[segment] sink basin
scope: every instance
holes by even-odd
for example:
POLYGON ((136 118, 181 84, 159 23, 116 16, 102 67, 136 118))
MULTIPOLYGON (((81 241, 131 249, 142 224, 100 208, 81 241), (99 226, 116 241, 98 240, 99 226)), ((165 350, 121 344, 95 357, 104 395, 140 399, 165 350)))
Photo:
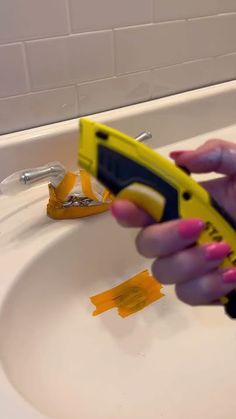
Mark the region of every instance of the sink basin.
MULTIPOLYGON (((14 388, 37 410, 49 418, 62 419, 142 418, 173 417, 173 411, 179 411, 179 418, 196 417, 204 414, 210 405, 220 413, 213 418, 221 418, 223 413, 230 417, 231 406, 234 402, 232 382, 229 378, 236 369, 234 360, 236 347, 235 330, 231 322, 216 308, 190 308, 177 301, 172 288, 164 288, 166 297, 144 310, 126 319, 119 318, 115 309, 97 317, 92 316, 93 307, 89 300, 90 296, 117 284, 149 266, 148 262, 137 254, 134 245, 136 231, 119 228, 108 213, 78 222, 63 222, 59 225, 42 215, 39 202, 24 211, 34 210, 34 223, 44 226, 44 235, 52 234, 52 243, 45 243, 35 257, 20 270, 3 303, 0 315, 0 357, 3 369, 14 388), (192 404, 197 397, 201 402, 196 415, 192 411, 192 404), (221 402, 222 384, 227 395, 227 405, 221 402), (57 236, 56 224, 64 230, 57 236), (227 364, 223 359, 227 349, 227 364)), ((32 223, 29 228, 23 227, 17 236, 25 240, 37 240, 32 223)), ((15 247, 10 239, 8 244, 15 247)))
MULTIPOLYGON (((0 392, 1 418, 6 419, 197 419, 201 418, 216 419, 234 418, 235 414, 236 340, 235 323, 226 316, 220 307, 189 307, 176 299, 173 287, 163 287, 165 297, 143 310, 125 319, 119 317, 116 310, 111 310, 97 317, 91 316, 94 309, 89 297, 112 287, 145 269, 149 269, 151 262, 138 255, 134 242, 137 231, 123 229, 116 224, 109 213, 98 215, 81 220, 54 221, 46 217, 47 190, 43 185, 18 196, 0 199, 0 239, 2 278, 0 284, 0 392)), ((167 156, 170 149, 194 147, 213 135, 231 140, 236 138, 236 125, 214 132, 202 134, 176 144, 159 148, 159 152, 167 156)))
MULTIPOLYGON (((6 373, 17 390, 38 409, 51 417, 60 418, 75 418, 104 417, 104 409, 99 413, 99 406, 106 406, 108 418, 113 418, 114 400, 112 395, 115 389, 117 410, 125 400, 127 392, 133 381, 131 372, 134 365, 132 358, 139 359, 153 340, 153 330, 145 325, 149 318, 136 317, 125 321, 118 317, 116 312, 109 313, 97 318, 92 317, 93 306, 88 299, 91 295, 111 287, 147 266, 146 261, 138 256, 133 244, 134 234, 119 228, 109 216, 105 215, 85 221, 77 225, 61 239, 48 246, 19 274, 16 282, 10 291, 2 308, 0 319, 0 357, 6 373), (128 375, 122 389, 122 371, 118 362, 119 355, 128 375)), ((154 318, 157 307, 153 308, 151 312, 154 318)))

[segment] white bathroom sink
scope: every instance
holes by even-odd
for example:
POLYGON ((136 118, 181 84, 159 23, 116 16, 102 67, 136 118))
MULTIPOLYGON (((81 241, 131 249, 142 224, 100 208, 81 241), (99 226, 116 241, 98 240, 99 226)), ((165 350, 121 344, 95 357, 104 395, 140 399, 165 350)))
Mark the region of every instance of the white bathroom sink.
MULTIPOLYGON (((119 227, 108 213, 81 220, 63 221, 54 221, 46 217, 47 188, 41 186, 15 197, 0 197, 0 238, 2 279, 0 285, 0 402, 2 419, 195 419, 203 418, 214 419, 234 418, 235 411, 236 364, 235 360, 236 346, 235 322, 229 319, 219 307, 192 308, 178 301, 172 287, 163 287, 165 297, 139 313, 122 320, 114 309, 97 317, 91 316, 94 308, 88 297, 114 286, 142 270, 150 267, 150 261, 139 256, 134 245, 136 230, 127 230, 119 227)), ((212 134, 208 133, 177 144, 160 148, 160 152, 167 156, 170 149, 180 147, 193 147, 212 134)), ((228 139, 236 138, 236 126, 223 129, 213 134, 228 139)))
POLYGON ((142 419, 204 417, 210 408, 214 413, 214 418, 230 417, 234 403, 234 390, 236 337, 234 323, 226 317, 220 308, 191 308, 177 301, 172 288, 164 288, 165 297, 148 308, 126 319, 119 318, 115 309, 98 317, 92 317, 93 306, 89 300, 90 296, 107 289, 117 284, 150 265, 146 260, 138 256, 134 246, 135 231, 123 229, 117 226, 108 213, 81 221, 65 221, 55 222, 48 219, 44 213, 43 200, 25 207, 5 223, 11 223, 12 230, 5 242, 5 253, 1 255, 5 263, 3 283, 14 272, 11 285, 5 295, 0 314, 0 360, 6 377, 23 398, 46 417, 58 419, 99 419, 138 418, 142 419), (224 394, 224 403, 222 403, 222 390, 224 394), (196 403, 195 413, 191 410, 196 403))

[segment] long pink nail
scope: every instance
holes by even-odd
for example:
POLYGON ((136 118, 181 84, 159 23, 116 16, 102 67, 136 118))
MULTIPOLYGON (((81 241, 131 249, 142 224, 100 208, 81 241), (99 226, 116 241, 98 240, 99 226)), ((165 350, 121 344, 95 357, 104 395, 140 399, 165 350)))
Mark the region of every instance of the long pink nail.
POLYGON ((231 250, 229 245, 228 244, 224 242, 219 242, 221 243, 215 243, 207 245, 204 250, 206 259, 210 261, 214 261, 223 259, 229 254, 230 250, 231 250))
POLYGON ((204 227, 204 222, 198 219, 189 219, 187 220, 181 220, 178 226, 178 229, 180 237, 184 239, 190 239, 197 238, 199 234, 200 234, 204 227))
POLYGON ((179 150, 170 152, 170 157, 175 159, 176 158, 187 152, 189 150, 180 150, 178 151, 179 150))
POLYGON ((223 282, 226 284, 232 284, 236 283, 236 269, 230 269, 226 271, 223 274, 223 282))

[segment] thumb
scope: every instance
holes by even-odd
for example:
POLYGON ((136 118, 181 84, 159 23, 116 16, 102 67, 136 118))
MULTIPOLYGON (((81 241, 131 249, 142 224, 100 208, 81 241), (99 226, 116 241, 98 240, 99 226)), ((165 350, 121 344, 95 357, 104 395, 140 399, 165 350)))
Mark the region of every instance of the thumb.
POLYGON ((228 175, 236 175, 236 144, 227 141, 221 140, 209 140, 203 145, 193 151, 175 151, 170 153, 170 157, 172 157, 177 165, 186 167, 188 169, 192 172, 198 173, 215 172, 228 175))

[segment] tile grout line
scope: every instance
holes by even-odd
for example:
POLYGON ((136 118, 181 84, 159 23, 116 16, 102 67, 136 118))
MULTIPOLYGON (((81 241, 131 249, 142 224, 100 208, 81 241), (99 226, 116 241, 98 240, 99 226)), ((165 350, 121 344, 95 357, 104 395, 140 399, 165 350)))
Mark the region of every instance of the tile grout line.
POLYGON ((66 13, 67 17, 67 21, 69 33, 68 35, 71 35, 72 33, 71 15, 70 7, 69 4, 69 0, 65 0, 66 13))
POLYGON ((155 18, 156 7, 155 0, 152 0, 152 22, 150 23, 156 23, 155 18))
POLYGON ((113 77, 117 77, 117 60, 116 51, 115 44, 116 46, 115 37, 115 30, 113 27, 112 32, 112 53, 113 69, 113 77))
POLYGON ((77 117, 81 116, 80 115, 80 106, 81 108, 80 100, 79 85, 75 84, 72 86, 75 88, 76 102, 77 107, 76 112, 77 110, 77 117))
POLYGON ((27 87, 30 94, 32 91, 32 86, 30 74, 29 68, 29 64, 27 54, 26 47, 26 43, 24 40, 21 45, 22 45, 22 51, 23 55, 24 67, 26 78, 27 87))

